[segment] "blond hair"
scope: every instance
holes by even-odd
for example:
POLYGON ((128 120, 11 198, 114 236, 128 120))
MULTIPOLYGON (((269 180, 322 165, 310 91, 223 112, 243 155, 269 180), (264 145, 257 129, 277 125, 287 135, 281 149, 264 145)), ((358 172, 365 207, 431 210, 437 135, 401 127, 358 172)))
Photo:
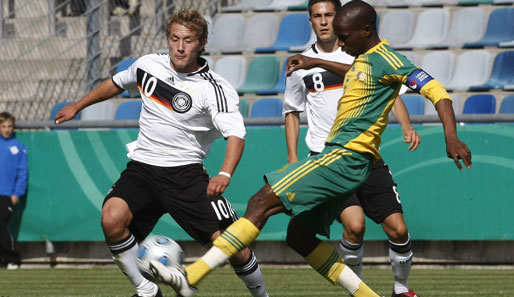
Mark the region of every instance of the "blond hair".
POLYGON ((196 32, 198 38, 200 42, 204 42, 206 43, 208 35, 208 24, 206 20, 199 12, 195 10, 184 9, 175 14, 167 20, 166 33, 166 37, 169 38, 171 33, 171 28, 173 24, 177 23, 183 25, 189 29, 196 32))

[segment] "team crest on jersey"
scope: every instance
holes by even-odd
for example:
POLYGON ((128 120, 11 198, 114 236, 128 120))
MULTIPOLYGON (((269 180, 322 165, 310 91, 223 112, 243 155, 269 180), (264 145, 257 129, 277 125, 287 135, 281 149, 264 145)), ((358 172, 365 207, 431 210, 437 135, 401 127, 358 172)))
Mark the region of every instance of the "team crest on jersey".
POLYGON ((177 112, 182 113, 186 112, 190 110, 192 105, 192 98, 186 93, 181 92, 176 94, 175 94, 171 102, 172 108, 177 112))
POLYGON ((12 146, 8 149, 10 149, 12 155, 15 155, 19 153, 19 149, 15 146, 12 146))
POLYGON ((363 81, 366 79, 366 74, 362 72, 358 72, 356 76, 358 80, 363 81))

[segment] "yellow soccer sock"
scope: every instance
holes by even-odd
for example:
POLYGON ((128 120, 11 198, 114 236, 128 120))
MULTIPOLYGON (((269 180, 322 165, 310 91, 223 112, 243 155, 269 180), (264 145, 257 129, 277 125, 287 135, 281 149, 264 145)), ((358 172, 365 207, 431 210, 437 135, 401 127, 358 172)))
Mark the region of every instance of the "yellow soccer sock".
POLYGON ((185 268, 189 284, 194 286, 210 272, 214 269, 221 265, 232 256, 246 248, 259 234, 259 229, 250 221, 244 218, 240 218, 226 229, 219 237, 214 240, 213 245, 203 257, 185 268))
POLYGON ((330 282, 335 285, 338 284, 345 288, 355 297, 378 297, 378 295, 371 290, 353 271, 344 264, 336 250, 326 242, 320 242, 320 244, 308 255, 305 258, 310 265, 330 282))

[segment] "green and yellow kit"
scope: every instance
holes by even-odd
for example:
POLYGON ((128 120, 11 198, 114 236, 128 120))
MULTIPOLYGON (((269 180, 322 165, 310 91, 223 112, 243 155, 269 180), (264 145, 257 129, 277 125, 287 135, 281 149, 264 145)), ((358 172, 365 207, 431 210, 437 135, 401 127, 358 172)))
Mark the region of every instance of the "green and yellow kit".
POLYGON ((281 169, 266 174, 265 178, 291 215, 308 220, 307 226, 311 226, 317 233, 328 236, 330 223, 340 214, 342 202, 360 187, 368 177, 371 163, 381 159, 379 151, 381 136, 387 125, 389 114, 402 84, 404 84, 428 98, 435 104, 442 99, 451 99, 442 85, 425 72, 414 65, 402 55, 397 53, 384 40, 355 59, 344 79, 344 94, 339 101, 337 116, 327 139, 325 148, 319 155, 308 157, 295 163, 288 164, 281 169))

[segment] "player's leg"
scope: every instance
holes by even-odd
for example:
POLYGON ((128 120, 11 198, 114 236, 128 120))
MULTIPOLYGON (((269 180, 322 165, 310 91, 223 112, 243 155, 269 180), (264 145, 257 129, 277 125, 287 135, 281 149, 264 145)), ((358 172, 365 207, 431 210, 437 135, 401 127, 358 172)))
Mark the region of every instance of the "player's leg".
POLYGON ((11 216, 12 208, 11 197, 5 196, 0 196, 0 262, 1 266, 5 266, 11 262, 9 254, 12 248, 12 239, 11 235, 8 230, 8 225, 10 214, 11 216))
POLYGON ((154 296, 162 296, 160 291, 157 285, 145 279, 139 270, 136 262, 138 247, 138 241, 141 241, 150 231, 155 223, 161 215, 156 214, 153 222, 144 226, 145 234, 139 233, 135 235, 130 226, 139 225, 134 220, 134 213, 138 213, 140 209, 145 208, 144 204, 149 198, 148 194, 142 185, 142 176, 146 175, 137 170, 142 170, 141 164, 134 164, 131 162, 121 176, 107 196, 102 209, 101 223, 106 242, 113 256, 115 262, 121 270, 135 287, 137 294, 133 296, 153 297, 154 296))
MULTIPOLYGON (((252 296, 257 297, 268 297, 261 270, 259 266, 258 261, 253 252, 248 247, 240 252, 229 259, 229 261, 234 270, 236 274, 245 284, 252 296)), ((213 236, 213 240, 220 236, 221 232, 217 231, 213 236)))
POLYGON ((305 227, 300 219, 292 218, 289 224, 287 234, 287 242, 290 247, 304 257, 309 264, 320 274, 333 284, 338 284, 347 290, 352 296, 359 297, 377 296, 349 267, 345 265, 335 249, 329 244, 318 239, 314 231, 309 228, 305 227))
POLYGON ((341 255, 344 262, 350 269, 362 279, 362 264, 364 249, 363 239, 365 232, 365 222, 364 211, 360 205, 356 195, 352 195, 344 204, 344 209, 341 213, 339 219, 343 226, 343 234, 340 240, 341 255))
POLYGON ((407 227, 404 220, 402 207, 396 187, 396 184, 388 167, 383 161, 379 161, 373 167, 370 175, 365 184, 358 192, 359 200, 367 216, 377 223, 381 224, 389 239, 389 252, 394 279, 394 288, 393 296, 414 296, 415 293, 409 289, 407 281, 410 273, 411 263, 413 253, 407 227))
POLYGON ((382 226, 389 239, 389 253, 394 279, 394 287, 393 296, 409 296, 411 297, 416 296, 415 292, 408 287, 408 279, 410 275, 413 253, 410 237, 402 213, 393 213, 386 218, 382 224, 382 226))
MULTIPOLYGON (((166 195, 159 196, 160 202, 177 223, 193 238, 198 242, 205 245, 217 240, 225 229, 239 218, 232 207, 228 200, 221 196, 213 197, 207 196, 206 191, 209 181, 209 177, 202 164, 192 164, 176 168, 170 168, 164 178, 163 185, 173 185, 165 188, 166 195)), ((244 248, 241 252, 237 253, 230 260, 236 274, 245 284, 253 296, 263 297, 267 296, 262 275, 256 257, 248 248, 244 248)), ((196 285, 197 281, 193 280, 194 273, 189 274, 191 285, 196 285)))

